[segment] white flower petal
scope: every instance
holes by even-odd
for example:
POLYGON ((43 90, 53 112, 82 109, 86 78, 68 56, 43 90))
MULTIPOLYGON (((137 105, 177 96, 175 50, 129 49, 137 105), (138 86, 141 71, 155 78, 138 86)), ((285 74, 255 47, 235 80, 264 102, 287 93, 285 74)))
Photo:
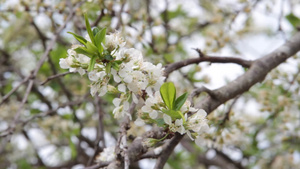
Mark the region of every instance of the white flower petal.
POLYGON ((192 141, 194 141, 194 139, 191 134, 190 131, 187 131, 187 134, 192 141))
POLYGON ((99 73, 98 75, 96 71, 91 71, 93 72, 89 72, 88 75, 88 76, 91 81, 98 81, 99 77, 99 73))
POLYGON ((204 123, 201 127, 199 132, 201 133, 208 132, 209 128, 209 125, 206 123, 204 123))
POLYGON ((206 110, 200 109, 199 109, 197 113, 198 115, 202 117, 206 117, 207 115, 208 114, 204 111, 206 110))
POLYGON ((139 101, 137 97, 133 92, 132 95, 132 99, 135 104, 138 104, 139 101))
POLYGON ((138 117, 135 121, 134 124, 138 126, 144 126, 145 124, 145 123, 142 119, 138 117))
POLYGON ((85 74, 85 70, 84 69, 80 67, 80 68, 77 69, 78 72, 81 76, 85 74))
POLYGON ((113 101, 114 106, 117 107, 119 106, 122 100, 119 98, 114 98, 113 101))
POLYGON ((149 113, 150 118, 155 119, 157 118, 158 114, 159 113, 155 110, 153 110, 153 111, 149 113))
POLYGON ((125 81, 123 82, 130 83, 131 83, 133 79, 134 78, 130 75, 127 75, 123 80, 125 81))
POLYGON ((124 107, 123 106, 124 110, 128 111, 130 106, 130 105, 128 101, 124 101, 123 103, 124 107))
POLYGON ((166 124, 171 125, 172 123, 172 118, 168 115, 164 114, 163 117, 164 120, 166 124))
POLYGON ((107 92, 107 86, 104 86, 100 89, 99 96, 104 96, 107 92))
POLYGON ((126 88, 125 84, 119 84, 118 86, 118 90, 125 93, 126 92, 126 88))
POLYGON ((70 65, 67 64, 66 59, 62 58, 60 58, 59 64, 62 69, 66 69, 70 68, 70 65))

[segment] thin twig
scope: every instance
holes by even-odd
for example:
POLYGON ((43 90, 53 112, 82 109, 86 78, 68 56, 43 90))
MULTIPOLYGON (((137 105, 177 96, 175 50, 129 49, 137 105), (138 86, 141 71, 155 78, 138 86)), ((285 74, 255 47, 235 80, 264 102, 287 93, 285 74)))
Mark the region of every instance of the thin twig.
POLYGON ((93 156, 91 156, 87 164, 87 166, 90 166, 92 164, 93 160, 97 155, 99 152, 99 144, 102 140, 102 148, 105 148, 106 146, 105 140, 104 137, 104 129, 103 120, 104 112, 101 106, 101 101, 99 96, 95 96, 94 104, 96 109, 96 111, 98 114, 98 126, 97 139, 94 146, 94 152, 93 156))
MULTIPOLYGON (((73 9, 67 18, 64 24, 60 26, 60 27, 56 32, 51 41, 49 45, 39 61, 36 67, 33 71, 26 79, 28 80, 24 82, 24 83, 28 81, 30 81, 29 82, 24 95, 21 103, 14 117, 14 120, 8 130, 9 131, 8 134, 12 134, 15 129, 22 111, 24 106, 27 101, 29 95, 33 86, 34 82, 34 78, 37 76, 38 72, 48 57, 50 52, 53 48, 60 33, 65 27, 69 20, 71 20, 74 15, 75 11, 73 9)), ((83 2, 76 4, 76 8, 80 6, 82 3, 83 2)))
MULTIPOLYGON (((39 113, 25 120, 21 121, 17 121, 16 125, 15 123, 15 128, 17 124, 23 126, 24 126, 28 123, 34 120, 34 119, 41 118, 51 115, 56 112, 57 112, 58 109, 63 108, 69 106, 78 105, 85 101, 85 100, 86 95, 83 99, 78 99, 80 100, 68 102, 61 105, 54 109, 42 112, 39 113)), ((8 128, 6 131, 1 133, 0 136, 0 137, 4 137, 8 135, 12 132, 14 128, 8 128)))
POLYGON ((21 81, 23 82, 21 82, 11 90, 10 91, 9 93, 8 93, 3 97, 1 102, 0 105, 2 105, 14 92, 20 88, 18 87, 21 87, 24 83, 28 82, 28 81, 31 77, 32 74, 26 77, 26 78, 21 81))
POLYGON ((221 127, 225 127, 224 126, 227 120, 228 122, 230 118, 230 113, 233 107, 236 103, 240 96, 237 96, 233 101, 229 107, 226 113, 225 114, 225 115, 220 125, 221 127))
POLYGON ((98 163, 92 166, 86 167, 83 169, 98 169, 102 167, 108 166, 110 163, 111 162, 100 162, 102 163, 98 163))
POLYGON ((44 81, 39 84, 42 85, 43 85, 52 80, 56 78, 58 78, 62 76, 64 76, 68 74, 78 73, 76 72, 65 72, 63 73, 50 76, 44 81))

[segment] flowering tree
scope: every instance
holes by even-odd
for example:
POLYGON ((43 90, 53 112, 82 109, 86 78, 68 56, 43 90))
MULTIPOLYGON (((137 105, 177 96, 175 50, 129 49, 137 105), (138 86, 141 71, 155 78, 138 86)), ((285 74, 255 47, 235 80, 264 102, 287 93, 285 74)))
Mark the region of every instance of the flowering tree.
POLYGON ((300 6, 292 1, 286 2, 278 0, 242 2, 204 1, 136 1, 94 1, 82 2, 77 0, 58 2, 34 1, 6 2, 0 7, 2 22, 0 28, 1 79, 0 125, 1 151, 0 163, 3 168, 154 168, 208 168, 212 166, 223 168, 295 168, 300 165, 299 84, 299 62, 300 38, 299 27, 300 21, 295 10, 300 6), (219 80, 216 88, 213 77, 220 69, 229 70, 229 74, 223 74, 227 81, 219 80), (255 55, 254 51, 249 51, 242 41, 253 44, 259 50, 267 51, 255 55), (275 43, 266 47, 263 42, 275 43), (273 18, 273 22, 266 21, 273 18), (274 9, 270 8, 275 3, 274 9))

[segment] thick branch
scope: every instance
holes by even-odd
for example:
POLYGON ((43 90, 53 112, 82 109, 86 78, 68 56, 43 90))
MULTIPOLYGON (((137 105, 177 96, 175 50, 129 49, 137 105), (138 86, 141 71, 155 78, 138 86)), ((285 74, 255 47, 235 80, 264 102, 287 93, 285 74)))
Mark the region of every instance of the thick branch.
POLYGON ((208 112, 206 113, 210 113, 220 105, 233 98, 247 91, 255 84, 264 80, 264 79, 269 72, 290 57, 297 53, 300 49, 300 32, 299 32, 283 45, 271 53, 261 58, 254 61, 251 66, 247 72, 228 84, 218 89, 212 91, 217 98, 208 96, 208 97, 204 99, 201 103, 197 104, 195 107, 202 108, 208 112))
POLYGON ((163 149, 163 151, 157 160, 156 164, 154 168, 157 169, 163 169, 163 168, 169 157, 170 156, 174 149, 183 137, 185 135, 182 135, 178 133, 175 134, 175 135, 168 143, 164 144, 163 149))
MULTIPOLYGON (((254 61, 255 62, 249 61, 245 63, 247 67, 251 66, 247 72, 230 83, 218 89, 211 91, 215 97, 208 96, 203 101, 196 105, 197 108, 202 108, 208 112, 206 113, 210 113, 220 105, 233 98, 247 91, 255 84, 264 80, 265 76, 273 69, 280 64, 290 57, 297 53, 300 49, 300 33, 297 33, 293 38, 277 49, 273 52, 261 58, 254 61)), ((162 130, 157 130, 155 131, 149 132, 141 138, 140 137, 135 139, 128 149, 130 161, 134 161, 138 159, 141 155, 147 151, 148 147, 142 144, 143 138, 147 138, 152 136, 160 137, 164 136, 162 130)), ((167 143, 166 146, 170 146, 171 151, 165 152, 161 155, 156 167, 156 168, 160 168, 165 164, 164 160, 165 161, 171 153, 174 147, 179 143, 183 136, 179 135, 174 137, 169 145, 167 143)), ((200 57, 202 58, 191 59, 184 62, 178 62, 167 66, 166 70, 166 74, 167 74, 179 68, 192 63, 196 63, 207 60, 201 60, 207 57, 200 57)), ((113 162, 110 166, 117 166, 117 168, 121 168, 117 164, 113 162)))

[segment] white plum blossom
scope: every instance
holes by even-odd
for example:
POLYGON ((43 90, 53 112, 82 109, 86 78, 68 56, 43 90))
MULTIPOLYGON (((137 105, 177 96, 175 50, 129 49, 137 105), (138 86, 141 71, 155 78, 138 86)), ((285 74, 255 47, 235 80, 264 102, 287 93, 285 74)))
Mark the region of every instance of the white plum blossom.
POLYGON ((104 71, 98 72, 94 70, 94 71, 88 73, 88 76, 90 80, 95 82, 99 81, 103 81, 102 80, 106 75, 106 73, 104 71))
POLYGON ((85 73, 84 67, 83 69, 82 66, 85 66, 85 70, 88 66, 88 64, 90 60, 90 58, 86 56, 81 54, 77 54, 74 49, 75 49, 80 46, 78 45, 73 45, 71 49, 68 49, 67 54, 68 54, 67 58, 60 58, 60 62, 59 63, 61 68, 65 69, 69 69, 70 72, 73 72, 78 71, 80 75, 84 75, 85 73))
POLYGON ((186 131, 183 125, 183 119, 176 119, 174 124, 173 122, 172 124, 172 120, 170 116, 165 114, 163 116, 165 123, 169 125, 169 127, 170 131, 175 132, 179 132, 180 134, 184 134, 186 131))
POLYGON ((95 161, 99 163, 100 162, 109 162, 115 160, 116 156, 115 151, 115 147, 111 146, 111 147, 104 148, 104 150, 96 157, 95 161))
POLYGON ((121 36, 119 32, 116 32, 105 36, 105 42, 104 46, 107 50, 112 51, 118 48, 124 47, 126 43, 122 37, 121 36))
POLYGON ((158 91, 160 87, 164 82, 165 78, 163 74, 163 69, 161 64, 155 65, 149 62, 144 62, 142 68, 143 71, 147 72, 147 80, 149 84, 148 83, 147 89, 149 89, 145 91, 147 91, 147 94, 151 95, 152 93, 150 89, 154 89, 154 91, 158 91))
POLYGON ((155 96, 150 95, 149 98, 146 99, 145 105, 141 108, 143 112, 148 113, 149 113, 150 118, 155 119, 158 117, 159 113, 158 109, 153 109, 153 107, 159 107, 159 104, 162 104, 163 102, 161 98, 160 93, 159 91, 156 91, 154 95, 155 96))
POLYGON ((191 102, 187 100, 186 101, 183 105, 180 110, 182 112, 190 112, 188 111, 192 112, 196 112, 198 110, 196 108, 192 107, 191 106, 191 102))
POLYGON ((180 134, 184 134, 186 132, 184 127, 183 124, 183 119, 176 119, 174 124, 173 122, 172 124, 172 119, 169 115, 165 114, 164 113, 163 118, 166 124, 170 125, 169 126, 170 131, 175 132, 179 132, 180 134))
POLYGON ((88 77, 91 78, 94 80, 98 78, 99 79, 95 81, 91 84, 91 88, 90 92, 92 96, 96 96, 94 95, 98 92, 99 94, 97 95, 101 96, 105 95, 107 93, 108 89, 108 84, 109 78, 106 74, 105 72, 100 72, 98 73, 93 74, 92 72, 91 76, 88 77))
POLYGON ((68 58, 60 58, 60 59, 59 63, 61 68, 66 69, 73 69, 75 68, 71 68, 71 66, 73 63, 73 57, 71 56, 66 57, 68 58))
POLYGON ((131 114, 130 116, 129 109, 130 105, 129 102, 120 98, 115 98, 114 100, 113 98, 113 103, 115 107, 115 109, 113 111, 114 117, 117 118, 122 118, 126 116, 129 116, 130 120, 131 118, 131 114))
POLYGON ((188 129, 193 131, 197 133, 202 132, 200 131, 205 131, 209 128, 208 127, 206 120, 206 117, 207 113, 202 109, 199 110, 194 114, 189 117, 188 118, 187 123, 187 127, 188 129))

